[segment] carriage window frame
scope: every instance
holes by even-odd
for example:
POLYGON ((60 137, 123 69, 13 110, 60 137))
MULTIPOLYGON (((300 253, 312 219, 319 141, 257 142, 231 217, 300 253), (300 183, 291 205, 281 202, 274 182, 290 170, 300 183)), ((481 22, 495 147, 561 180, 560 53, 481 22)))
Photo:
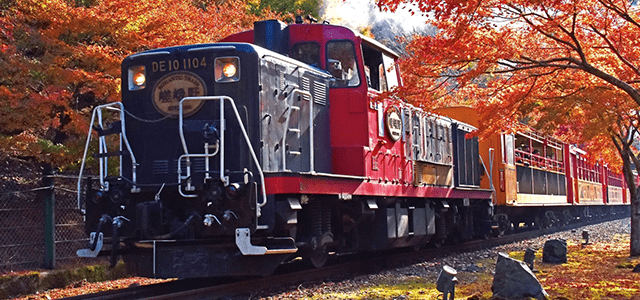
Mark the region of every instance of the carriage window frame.
MULTIPOLYGON (((354 61, 354 69, 355 73, 350 79, 346 80, 347 85, 338 85, 338 78, 335 83, 331 84, 330 88, 356 88, 361 86, 362 82, 361 74, 360 74, 358 58, 356 51, 355 43, 353 41, 346 39, 337 39, 328 41, 325 45, 325 69, 335 78, 336 78, 330 70, 329 71, 330 64, 329 60, 332 59, 329 50, 329 45, 336 43, 347 43, 351 45, 351 53, 354 61), (357 78, 357 83, 351 85, 351 81, 353 78, 357 78)), ((344 70, 344 67, 341 68, 344 70)))
POLYGON ((516 164, 515 153, 515 141, 516 137, 512 134, 503 134, 502 137, 502 146, 503 150, 502 152, 503 156, 502 158, 502 162, 508 165, 513 166, 516 164))

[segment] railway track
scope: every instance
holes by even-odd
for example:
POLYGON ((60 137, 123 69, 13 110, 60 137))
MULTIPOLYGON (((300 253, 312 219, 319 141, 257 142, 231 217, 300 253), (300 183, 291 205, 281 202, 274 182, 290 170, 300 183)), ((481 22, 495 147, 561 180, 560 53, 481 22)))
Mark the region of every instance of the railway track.
POLYGON ((626 215, 609 218, 574 223, 561 227, 555 227, 539 230, 525 230, 495 238, 471 241, 455 245, 449 245, 438 248, 430 248, 414 251, 407 249, 360 254, 346 255, 334 258, 329 266, 319 269, 310 269, 300 262, 294 262, 281 266, 274 275, 265 278, 223 279, 212 278, 202 279, 187 279, 158 284, 102 292, 66 298, 68 300, 76 300, 99 299, 103 300, 118 299, 178 299, 182 300, 203 299, 224 299, 249 298, 263 291, 278 291, 307 282, 315 282, 330 279, 338 279, 356 275, 377 272, 384 269, 397 268, 421 261, 425 261, 455 253, 468 252, 512 243, 542 236, 562 231, 572 230, 584 226, 629 217, 626 215))

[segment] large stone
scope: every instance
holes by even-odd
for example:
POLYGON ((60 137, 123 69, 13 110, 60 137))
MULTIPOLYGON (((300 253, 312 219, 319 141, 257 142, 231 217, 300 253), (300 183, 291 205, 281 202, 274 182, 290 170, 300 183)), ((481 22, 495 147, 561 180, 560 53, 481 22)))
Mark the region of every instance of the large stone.
POLYGON ((500 297, 508 299, 526 299, 530 297, 537 299, 544 299, 549 296, 535 276, 524 262, 510 258, 506 253, 499 253, 496 266, 495 273, 491 289, 494 297, 500 297))
POLYGON ((567 245, 566 240, 560 239, 553 239, 546 241, 543 250, 543 263, 550 263, 559 264, 567 262, 567 245))

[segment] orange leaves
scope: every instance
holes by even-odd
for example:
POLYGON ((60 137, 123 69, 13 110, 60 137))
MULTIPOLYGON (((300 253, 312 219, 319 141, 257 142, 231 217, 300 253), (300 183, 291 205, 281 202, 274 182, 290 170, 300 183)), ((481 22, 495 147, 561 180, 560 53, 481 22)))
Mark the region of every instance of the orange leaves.
POLYGON ((602 152, 616 152, 609 137, 610 132, 618 130, 617 125, 620 120, 630 121, 628 113, 640 107, 640 26, 633 20, 640 20, 640 9, 627 1, 608 1, 589 0, 585 1, 525 0, 513 1, 493 0, 487 1, 433 0, 379 0, 378 5, 392 10, 406 3, 415 3, 432 17, 431 24, 438 30, 435 35, 414 38, 407 48, 410 55, 401 62, 406 84, 397 94, 410 102, 426 106, 469 105, 476 107, 484 118, 483 131, 498 131, 514 129, 509 123, 526 119, 532 125, 548 133, 561 132, 570 143, 592 144, 602 152))
MULTIPOLYGON (((124 57, 136 52, 153 48, 185 44, 214 42, 227 35, 249 28, 258 17, 247 13, 248 5, 242 0, 216 1, 167 0, 159 4, 153 1, 86 1, 84 5, 74 6, 78 2, 63 0, 15 0, 5 5, 0 5, 0 103, 0 136, 6 144, 4 149, 18 155, 34 156, 42 160, 61 159, 68 161, 78 141, 84 138, 88 129, 88 119, 93 106, 118 100, 120 95, 120 63, 124 57), (22 135, 27 135, 36 139, 24 139, 22 135), (67 153, 63 159, 61 153, 67 153)), ((268 11, 264 14, 273 17, 268 11)))

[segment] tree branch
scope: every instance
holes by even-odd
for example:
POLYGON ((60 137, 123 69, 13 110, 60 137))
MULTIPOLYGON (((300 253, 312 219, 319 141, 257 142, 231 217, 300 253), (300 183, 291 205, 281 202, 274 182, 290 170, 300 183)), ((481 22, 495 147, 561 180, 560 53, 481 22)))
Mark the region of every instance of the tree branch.
POLYGON ((626 65, 635 73, 640 76, 640 69, 634 65, 629 61, 625 58, 622 55, 618 49, 611 41, 606 35, 606 34, 597 29, 592 23, 590 26, 592 30, 602 38, 608 46, 608 50, 609 49, 626 65))
MULTIPOLYGON (((599 0, 599 1, 605 8, 613 11, 625 20, 637 27, 640 28, 640 23, 639 23, 634 19, 629 14, 626 8, 621 8, 612 2, 614 1, 606 0, 599 0)), ((630 2, 624 2, 627 3, 632 3, 630 2)))

